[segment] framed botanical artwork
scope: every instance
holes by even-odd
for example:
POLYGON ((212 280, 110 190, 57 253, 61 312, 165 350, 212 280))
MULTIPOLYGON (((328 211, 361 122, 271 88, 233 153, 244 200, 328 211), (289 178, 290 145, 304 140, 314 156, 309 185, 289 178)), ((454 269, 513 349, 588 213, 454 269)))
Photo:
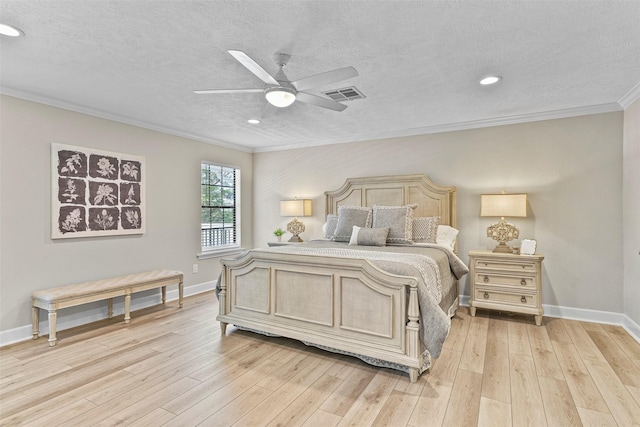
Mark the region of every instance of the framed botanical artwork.
POLYGON ((144 190, 145 182, 144 175, 146 166, 144 157, 61 144, 51 143, 51 174, 52 194, 51 239, 138 234, 144 233, 146 224, 144 190))

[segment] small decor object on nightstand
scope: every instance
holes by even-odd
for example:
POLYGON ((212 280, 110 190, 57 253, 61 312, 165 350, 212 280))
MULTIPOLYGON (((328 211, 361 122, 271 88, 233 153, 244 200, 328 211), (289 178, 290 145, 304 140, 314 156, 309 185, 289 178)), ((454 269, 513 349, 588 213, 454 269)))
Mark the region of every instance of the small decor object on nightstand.
POLYGON ((297 216, 311 216, 311 209, 312 201, 309 199, 297 199, 293 200, 280 201, 281 216, 289 217, 293 216, 295 218, 287 224, 287 231, 293 235, 289 240, 289 242, 302 242, 302 240, 299 236, 305 229, 304 224, 298 220, 297 216))
POLYGON ((272 233, 277 237, 278 241, 280 241, 282 240, 282 236, 285 232, 285 231, 279 228, 272 233))
POLYGON ((523 239, 521 245, 520 251, 520 255, 534 255, 536 251, 536 248, 537 244, 536 240, 528 239, 523 239))
POLYGON ((506 222, 504 217, 527 217, 527 194, 506 194, 503 190, 503 194, 485 194, 481 195, 481 217, 501 217, 500 221, 492 225, 487 228, 487 237, 491 237, 499 243, 492 251, 496 253, 513 253, 513 251, 506 243, 519 237, 519 230, 512 224, 506 222))

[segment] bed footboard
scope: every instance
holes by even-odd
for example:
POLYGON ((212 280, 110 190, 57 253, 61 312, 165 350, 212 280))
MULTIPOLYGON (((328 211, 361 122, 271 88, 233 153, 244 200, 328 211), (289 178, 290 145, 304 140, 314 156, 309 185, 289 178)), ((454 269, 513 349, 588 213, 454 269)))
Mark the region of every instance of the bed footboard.
POLYGON ((417 281, 412 277, 389 274, 365 260, 357 259, 250 251, 238 259, 222 259, 223 268, 217 320, 221 322, 221 330, 225 335, 227 323, 307 342, 321 347, 325 347, 378 359, 407 367, 412 382, 417 380, 422 361, 420 353, 417 281))

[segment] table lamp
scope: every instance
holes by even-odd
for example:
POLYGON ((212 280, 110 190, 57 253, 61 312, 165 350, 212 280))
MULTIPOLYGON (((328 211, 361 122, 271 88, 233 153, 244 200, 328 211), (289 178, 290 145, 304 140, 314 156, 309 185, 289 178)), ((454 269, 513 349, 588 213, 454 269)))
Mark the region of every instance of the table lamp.
POLYGON ((501 217, 500 221, 492 225, 487 228, 487 237, 490 237, 499 242, 492 252, 503 253, 513 253, 513 251, 506 243, 519 237, 519 230, 512 224, 506 222, 505 217, 527 217, 527 194, 503 194, 485 194, 481 195, 481 217, 501 217))
POLYGON ((300 221, 299 221, 297 217, 306 216, 311 216, 312 212, 311 208, 312 204, 312 200, 308 199, 297 199, 293 200, 280 201, 280 214, 284 217, 294 217, 294 219, 287 224, 287 231, 291 233, 292 235, 288 242, 304 242, 299 236, 300 233, 304 232, 305 228, 304 224, 300 221))

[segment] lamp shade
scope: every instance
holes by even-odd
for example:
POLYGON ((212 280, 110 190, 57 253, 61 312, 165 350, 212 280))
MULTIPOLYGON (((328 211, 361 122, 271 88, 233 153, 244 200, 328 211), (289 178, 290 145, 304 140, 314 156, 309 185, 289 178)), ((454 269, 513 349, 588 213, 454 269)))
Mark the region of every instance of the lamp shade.
POLYGON ((298 199, 294 200, 288 200, 280 202, 280 215, 284 217, 292 217, 311 216, 312 214, 311 205, 312 207, 312 200, 308 199, 298 199))
POLYGON ((527 217, 527 193, 524 194, 485 194, 481 195, 481 217, 527 217))
POLYGON ((266 90, 265 96, 268 102, 276 107, 282 108, 290 105, 296 100, 296 96, 295 92, 291 89, 284 87, 274 87, 266 90))

